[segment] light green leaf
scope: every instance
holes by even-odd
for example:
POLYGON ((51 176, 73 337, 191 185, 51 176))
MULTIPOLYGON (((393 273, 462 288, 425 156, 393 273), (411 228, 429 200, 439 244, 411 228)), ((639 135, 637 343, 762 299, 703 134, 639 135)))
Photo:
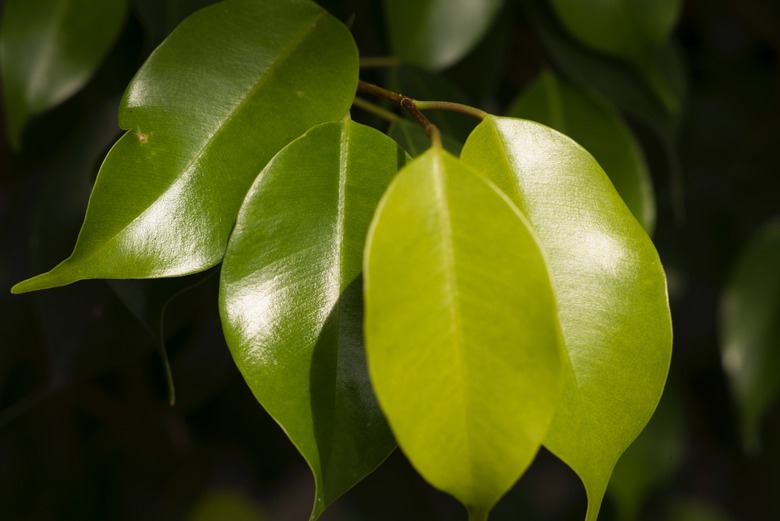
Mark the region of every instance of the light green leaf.
POLYGON ((660 48, 666 41, 678 18, 682 5, 682 0, 660 0, 646 1, 626 0, 594 1, 584 2, 580 0, 551 0, 552 5, 562 23, 574 36, 587 45, 602 52, 630 59, 643 58, 660 48))
POLYGON ((649 420, 660 398, 669 367, 671 348, 671 326, 664 272, 652 242, 621 199, 597 162, 581 147, 567 137, 543 125, 523 120, 489 116, 478 126, 463 148, 462 160, 497 184, 514 202, 531 223, 548 258, 559 309, 562 330, 572 369, 566 376, 561 404, 544 445, 576 471, 585 484, 589 500, 587 520, 594 521, 615 462, 649 420))
POLYGON ((438 147, 424 153, 402 170, 384 197, 372 224, 365 255, 366 339, 370 374, 379 400, 400 445, 418 471, 434 486, 456 497, 469 509, 472 519, 481 520, 527 468, 541 444, 559 401, 562 352, 556 309, 546 265, 534 235, 515 207, 497 189, 438 147))
POLYGON ((551 127, 571 137, 590 152, 606 172, 619 194, 640 223, 651 233, 655 222, 655 203, 652 184, 642 151, 631 131, 608 101, 594 94, 588 94, 567 81, 546 70, 512 104, 508 112, 510 116, 533 120, 551 127))
POLYGON ((777 398, 780 391, 780 302, 780 220, 776 220, 765 226, 741 254, 723 294, 721 302, 720 332, 722 365, 728 377, 740 411, 743 441, 747 450, 754 453, 760 449, 760 428, 764 415, 777 398))
POLYGON ((308 462, 315 476, 318 492, 311 519, 316 519, 325 507, 379 465, 396 445, 376 401, 368 378, 362 339, 362 255, 369 222, 385 188, 408 157, 392 140, 375 130, 347 120, 318 126, 287 146, 272 160, 251 189, 243 205, 224 260, 221 277, 220 304, 224 333, 236 363, 257 399, 278 422, 308 462))
POLYGON ((391 45, 396 55, 406 62, 432 70, 443 69, 455 63, 476 46, 489 29, 502 7, 503 0, 485 0, 478 2, 467 0, 384 0, 384 6, 391 45))
POLYGON ((81 89, 88 81, 108 53, 119 34, 127 14, 127 0, 7 0, 0 29, 0 63, 8 132, 13 146, 19 147, 23 128, 30 118, 59 104, 81 89))
POLYGON ((18 293, 68 284, 86 278, 146 278, 182 275, 201 271, 220 262, 243 197, 258 173, 280 148, 315 124, 341 118, 348 111, 356 89, 358 64, 355 44, 346 27, 309 0, 294 0, 283 3, 229 0, 199 11, 187 19, 155 51, 133 79, 123 99, 119 115, 120 127, 130 130, 114 145, 99 173, 74 253, 51 271, 19 284, 12 289, 18 293))

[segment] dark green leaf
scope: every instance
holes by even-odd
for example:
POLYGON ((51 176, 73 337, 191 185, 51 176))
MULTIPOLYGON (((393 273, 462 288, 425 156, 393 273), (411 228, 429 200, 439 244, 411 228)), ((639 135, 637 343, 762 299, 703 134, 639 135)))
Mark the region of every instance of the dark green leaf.
POLYGON ((220 308, 227 341, 238 367, 258 400, 283 428, 311 466, 318 487, 312 518, 316 519, 326 506, 379 465, 396 445, 374 397, 366 370, 362 336, 362 286, 360 277, 364 243, 370 220, 384 190, 407 157, 397 144, 379 132, 348 120, 317 126, 282 150, 268 165, 247 195, 226 253, 221 275, 220 308))
MULTIPOLYGON (((680 125, 679 114, 664 110, 664 104, 642 78, 636 68, 631 68, 628 63, 621 63, 585 49, 578 45, 558 27, 543 0, 525 0, 527 12, 547 52, 552 60, 570 80, 576 84, 599 92, 621 109, 638 118, 665 139, 674 138, 680 125)), ((670 84, 675 85, 680 81, 671 81, 670 84)))
POLYGON ((551 4, 565 27, 582 42, 591 47, 602 52, 630 59, 641 59, 652 54, 664 44, 676 22, 682 6, 682 0, 657 0, 649 1, 621 0, 605 2, 583 2, 579 0, 551 0, 551 4))
POLYGON ((445 68, 456 62, 476 46, 491 26, 502 5, 503 0, 485 0, 478 2, 467 0, 385 0, 384 5, 390 39, 395 54, 406 62, 420 66, 430 70, 437 70, 445 68))
POLYGON ((15 146, 19 147, 22 129, 31 117, 59 104, 83 87, 108 53, 123 26, 127 11, 127 0, 7 0, 0 29, 0 63, 9 138, 15 146))
POLYGON ((94 188, 82 230, 72 255, 51 271, 16 285, 12 291, 23 292, 64 285, 86 278, 145 278, 181 275, 202 271, 220 262, 241 201, 255 177, 277 150, 315 124, 341 118, 348 110, 356 89, 357 57, 354 42, 346 28, 309 0, 293 0, 282 4, 244 0, 228 0, 193 14, 154 52, 135 77, 124 96, 119 116, 120 126, 129 130, 114 146, 104 162, 94 188))
POLYGON ((548 258, 559 309, 562 330, 572 368, 567 372, 561 404, 544 445, 576 471, 584 483, 589 497, 588 521, 595 521, 611 472, 618 458, 641 431, 653 413, 661 395, 668 370, 671 352, 671 326, 664 272, 652 242, 621 199, 597 162, 582 148, 566 136, 540 124, 522 120, 489 116, 479 125, 464 146, 461 160, 497 184, 515 203, 531 223, 548 258))
POLYGON ((433 147, 409 164, 398 176, 383 199, 372 224, 365 256, 366 292, 366 344, 371 375, 381 405, 401 447, 419 472, 434 486, 455 496, 470 510, 473 519, 481 519, 524 472, 538 450, 554 414, 560 392, 562 349, 555 305, 545 260, 527 223, 510 201, 491 185, 440 148, 433 147))
POLYGON ((740 411, 743 440, 748 451, 757 452, 760 447, 760 428, 764 415, 777 398, 780 391, 780 305, 780 221, 773 221, 762 230, 740 255, 721 300, 721 321, 720 328, 722 365, 728 377, 740 411))
POLYGON ((639 222, 651 233, 655 222, 655 203, 652 184, 643 153, 631 131, 617 112, 606 99, 585 92, 550 72, 544 72, 511 105, 508 115, 537 121, 566 134, 588 150, 605 170, 616 189, 639 222))

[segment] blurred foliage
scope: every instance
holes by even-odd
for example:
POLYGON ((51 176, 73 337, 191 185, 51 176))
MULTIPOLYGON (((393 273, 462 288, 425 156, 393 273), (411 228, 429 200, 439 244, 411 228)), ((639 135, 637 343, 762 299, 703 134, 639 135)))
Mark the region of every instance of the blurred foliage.
MULTIPOLYGON (((223 338, 216 307, 216 277, 201 276, 169 283, 134 281, 119 285, 96 280, 35 294, 11 297, 11 284, 47 268, 70 253, 99 163, 119 133, 115 114, 124 87, 155 46, 188 14, 212 1, 204 0, 134 0, 118 40, 84 87, 62 103, 30 120, 21 137, 21 149, 12 151, 6 130, 0 131, 0 297, 0 488, 1 519, 210 519, 218 509, 236 509, 250 516, 261 510, 271 520, 307 519, 314 485, 304 462, 279 428, 258 405, 234 365, 223 338), (165 371, 157 350, 164 340, 178 399, 169 407, 165 371)), ((719 301, 753 235, 780 212, 780 132, 780 4, 771 0, 690 0, 683 5, 669 45, 640 67, 578 41, 543 0, 506 0, 488 33, 458 62, 434 76, 413 68, 366 69, 361 76, 378 84, 393 85, 412 96, 470 102, 502 114, 543 70, 551 70, 583 91, 608 99, 621 112, 641 146, 651 174, 658 209, 654 238, 668 275, 675 331, 675 347, 669 386, 658 415, 620 463, 600 519, 699 521, 726 519, 764 521, 780 520, 780 403, 768 400, 759 428, 760 453, 744 453, 737 403, 722 369, 719 348, 719 301)), ((462 507, 423 482, 397 450, 380 468, 335 504, 324 520, 459 520, 462 507)), ((584 492, 575 475, 546 451, 495 510, 490 520, 582 520, 585 509, 584 492)), ((343 21, 355 14, 352 30, 363 57, 391 55, 382 1, 322 0, 322 4, 343 21)), ((386 124, 356 108, 354 119, 386 129, 386 124)), ((456 140, 470 121, 447 121, 456 140)), ((0 105, 4 122, 11 109, 0 105)))

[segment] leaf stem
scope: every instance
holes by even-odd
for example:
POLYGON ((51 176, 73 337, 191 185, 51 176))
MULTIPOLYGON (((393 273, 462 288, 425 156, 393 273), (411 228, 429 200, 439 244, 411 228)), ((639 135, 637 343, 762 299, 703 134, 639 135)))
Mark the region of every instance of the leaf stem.
POLYGON ((353 106, 357 107, 363 110, 379 117, 389 122, 393 122, 402 119, 398 115, 378 105, 368 101, 362 98, 356 97, 353 102, 353 106))
POLYGON ((387 68, 398 67, 402 64, 399 58, 392 56, 378 56, 376 57, 364 57, 359 59, 359 68, 387 68))
MULTIPOLYGON (((411 114, 425 130, 431 140, 433 146, 438 148, 442 147, 440 131, 421 111, 417 101, 402 94, 397 93, 363 80, 359 80, 358 85, 358 91, 368 93, 399 104, 405 110, 411 114)), ((478 117, 483 118, 487 114, 477 109, 454 103, 442 102, 423 102, 429 104, 435 108, 442 108, 445 110, 456 110, 452 107, 457 107, 459 112, 464 112, 464 107, 471 109, 470 114, 482 113, 478 117)))
POLYGON ((467 105, 458 103, 442 101, 424 101, 414 100, 416 107, 421 110, 443 110, 462 113, 476 118, 482 120, 489 115, 488 113, 477 108, 467 105))

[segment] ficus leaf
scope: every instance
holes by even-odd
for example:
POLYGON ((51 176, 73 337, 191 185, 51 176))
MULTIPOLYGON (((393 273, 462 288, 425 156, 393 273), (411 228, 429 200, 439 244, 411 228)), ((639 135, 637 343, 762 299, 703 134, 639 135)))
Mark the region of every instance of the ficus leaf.
MULTIPOLYGON (((598 91, 623 111, 637 118, 650 127, 663 139, 668 139, 678 132, 680 125, 680 114, 663 110, 660 102, 642 79, 637 71, 632 69, 625 64, 582 47, 560 28, 549 9, 547 0, 525 0, 526 11, 550 58, 565 76, 575 84, 598 91)), ((679 68, 674 68, 668 75, 676 78, 680 73, 679 68)), ((660 56, 666 56, 670 51, 662 50, 660 56)), ((677 85, 680 81, 672 80, 669 85, 677 85)))
POLYGON ((780 220, 775 220, 765 226, 740 255, 721 299, 720 333, 722 365, 729 379, 740 414, 743 440, 746 450, 756 453, 760 448, 760 427, 764 416, 780 392, 780 313, 780 254, 780 220))
POLYGON ((72 255, 51 271, 18 284, 12 290, 18 293, 64 285, 85 278, 144 278, 182 275, 201 271, 220 262, 243 196, 258 173, 280 148, 315 124, 344 117, 354 97, 358 68, 355 44, 346 27, 309 0, 295 0, 281 3, 246 0, 227 0, 192 14, 157 48, 133 79, 124 96, 119 113, 120 127, 129 130, 114 146, 101 167, 90 201, 85 221, 72 255))
POLYGON ((533 120, 551 127, 569 136, 589 151, 603 168, 626 204, 640 223, 651 233, 655 222, 655 202, 652 183, 643 153, 632 132, 607 100, 597 95, 587 93, 551 72, 545 70, 512 104, 508 112, 509 116, 533 120))
POLYGON ((551 0, 552 5, 564 26, 583 43, 602 52, 630 59, 643 58, 657 50, 665 43, 679 15, 682 5, 682 0, 656 0, 649 2, 629 0, 621 0, 606 2, 583 2, 579 0, 551 0))
POLYGON ((614 463, 650 419, 663 390, 671 355, 671 327, 665 276, 655 248, 593 157, 569 138, 545 126, 525 120, 488 116, 476 129, 464 146, 461 160, 490 179, 512 199, 532 225, 549 260, 564 339, 572 368, 567 372, 560 406, 544 445, 576 471, 585 485, 589 500, 587 521, 595 521, 614 463))
POLYGON ((430 70, 440 70, 455 63, 476 46, 491 26, 502 6, 504 0, 485 0, 478 2, 467 0, 384 0, 384 6, 391 45, 396 55, 406 62, 420 66, 430 70))
POLYGON ((259 402, 275 418, 311 466, 318 492, 311 519, 316 519, 326 506, 380 464, 396 445, 373 395, 366 368, 362 337, 362 289, 361 276, 363 247, 371 217, 380 197, 407 156, 392 140, 375 130, 348 120, 320 125, 285 147, 268 165, 248 193, 231 238, 221 272, 220 308, 225 336, 237 365, 259 402))
POLYGON ((481 519, 524 472, 541 445, 559 398, 562 353, 556 308, 545 261, 533 233, 515 207, 497 189, 437 146, 425 152, 401 171, 383 199, 371 225, 364 263, 366 282, 366 343, 370 374, 381 405, 401 447, 418 471, 434 486, 456 497, 468 508, 473 519, 481 519))
POLYGON ((119 34, 127 14, 127 0, 6 0, 0 27, 0 65, 9 138, 15 147, 19 147, 23 128, 30 118, 61 103, 83 87, 108 53, 119 34))

